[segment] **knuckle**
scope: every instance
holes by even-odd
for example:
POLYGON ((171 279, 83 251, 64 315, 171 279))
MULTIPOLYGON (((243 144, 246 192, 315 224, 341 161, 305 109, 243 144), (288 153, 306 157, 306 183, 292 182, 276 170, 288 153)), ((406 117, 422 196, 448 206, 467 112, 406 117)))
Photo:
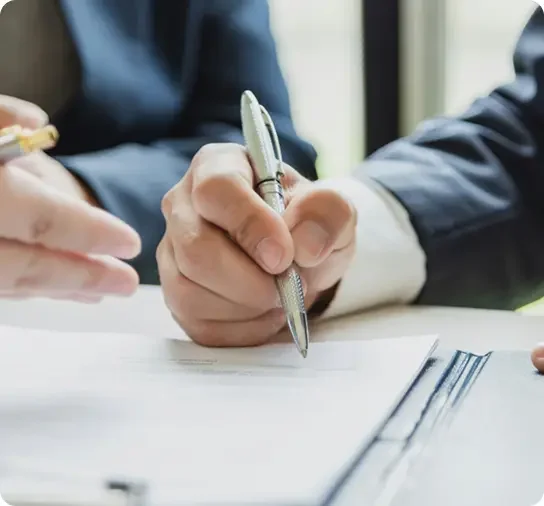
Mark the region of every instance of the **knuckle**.
POLYGON ((172 188, 167 192, 161 200, 161 211, 165 219, 168 219, 171 213, 172 207, 173 193, 174 189, 172 188))
POLYGON ((164 217, 168 220, 171 216, 175 208, 175 204, 178 199, 179 201, 179 196, 184 184, 186 176, 182 179, 169 190, 168 190, 161 200, 161 211, 164 217))
POLYGON ((34 219, 31 224, 29 230, 29 236, 28 238, 31 243, 47 243, 49 238, 53 235, 55 229, 56 211, 54 207, 49 208, 51 209, 44 210, 38 215, 34 219))
POLYGON ((240 184, 240 178, 238 172, 216 171, 212 171, 202 174, 193 184, 192 193, 192 199, 195 208, 199 214, 204 214, 203 210, 211 206, 217 206, 216 212, 227 212, 232 205, 240 204, 237 201, 233 202, 231 197, 237 193, 235 193, 240 184))
POLYGON ((224 142, 226 143, 209 143, 201 147, 194 156, 192 165, 197 166, 217 156, 222 156, 231 154, 238 155, 244 152, 244 148, 240 145, 233 143, 224 142))
POLYGON ((215 143, 209 143, 200 147, 193 158, 192 166, 197 166, 204 162, 209 157, 214 155, 218 150, 221 144, 215 143))
POLYGON ((176 260, 181 273, 192 279, 198 276, 201 276, 208 266, 208 256, 210 251, 214 251, 212 245, 207 245, 201 234, 197 231, 191 230, 184 230, 178 234, 173 242, 176 260))

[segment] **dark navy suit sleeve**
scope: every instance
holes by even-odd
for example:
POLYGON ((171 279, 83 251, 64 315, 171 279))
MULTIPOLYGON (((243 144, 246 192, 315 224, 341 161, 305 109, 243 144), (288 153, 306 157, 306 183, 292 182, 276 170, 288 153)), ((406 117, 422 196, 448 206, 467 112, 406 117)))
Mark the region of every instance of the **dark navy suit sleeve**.
POLYGON ((275 46, 269 24, 268 4, 263 0, 206 0, 200 27, 190 27, 200 33, 200 40, 186 52, 186 57, 195 59, 195 72, 189 92, 188 105, 182 112, 177 126, 171 137, 145 145, 135 143, 118 146, 106 151, 59 157, 61 162, 89 185, 103 207, 131 225, 141 234, 143 241, 143 253, 132 263, 139 273, 142 283, 158 284, 155 252, 165 228, 160 206, 162 197, 185 173, 193 156, 205 144, 219 142, 243 143, 240 120, 240 100, 242 91, 249 87, 269 110, 276 124, 285 160, 311 179, 316 178, 315 163, 316 156, 312 147, 298 137, 294 130, 286 86, 277 59, 275 46))
POLYGON ((475 101, 465 114, 458 117, 433 119, 422 124, 413 135, 395 142, 376 152, 360 169, 388 188, 407 208, 427 256, 427 281, 418 299, 419 303, 506 309, 515 309, 544 295, 544 15, 540 9, 530 19, 516 47, 514 61, 516 76, 514 81, 493 91, 489 96, 475 101))

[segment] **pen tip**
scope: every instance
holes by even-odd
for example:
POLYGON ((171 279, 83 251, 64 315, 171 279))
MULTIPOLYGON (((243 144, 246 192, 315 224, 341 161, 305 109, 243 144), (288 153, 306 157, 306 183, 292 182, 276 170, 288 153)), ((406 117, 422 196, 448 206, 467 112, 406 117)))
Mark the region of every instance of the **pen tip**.
POLYGON ((303 358, 306 358, 307 356, 307 351, 308 350, 305 349, 301 350, 301 354, 303 358))

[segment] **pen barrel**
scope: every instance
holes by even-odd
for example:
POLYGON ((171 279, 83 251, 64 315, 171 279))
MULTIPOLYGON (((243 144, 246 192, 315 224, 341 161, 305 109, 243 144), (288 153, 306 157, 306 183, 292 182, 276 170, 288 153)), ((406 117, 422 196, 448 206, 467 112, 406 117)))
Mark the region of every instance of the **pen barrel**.
POLYGON ((257 190, 262 199, 273 209, 280 214, 283 214, 285 210, 285 204, 283 192, 283 189, 279 181, 270 179, 262 182, 258 185, 257 190))
POLYGON ((18 138, 15 134, 8 134, 0 136, 0 163, 6 163, 25 154, 23 149, 20 144, 18 138))
POLYGON ((304 293, 300 277, 295 268, 291 267, 289 269, 275 278, 276 285, 281 301, 283 307, 290 312, 305 313, 304 293))
MULTIPOLYGON (((291 311, 295 311, 304 312, 304 294, 301 280, 299 275, 293 267, 276 277, 276 283, 283 307, 291 311)), ((258 187, 258 191, 262 199, 272 208, 281 215, 285 210, 285 203, 283 189, 280 182, 276 179, 263 181, 258 187)))

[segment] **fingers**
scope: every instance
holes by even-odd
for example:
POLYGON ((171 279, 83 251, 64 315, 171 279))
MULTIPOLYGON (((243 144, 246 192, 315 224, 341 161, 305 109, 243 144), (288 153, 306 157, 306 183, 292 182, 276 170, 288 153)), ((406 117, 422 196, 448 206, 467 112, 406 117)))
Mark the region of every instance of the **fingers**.
POLYGON ((308 184, 295 193, 285 213, 284 218, 292 234, 295 250, 294 258, 296 263, 303 268, 309 268, 317 266, 333 252, 341 250, 353 243, 355 234, 356 212, 354 207, 339 193, 332 189, 326 188, 326 182, 308 184))
POLYGON ((204 147, 195 158, 187 175, 163 198, 162 208, 167 224, 166 234, 156 255, 166 303, 176 320, 194 341, 207 346, 249 346, 265 343, 285 327, 285 315, 279 304, 277 291, 272 274, 279 274, 295 262, 301 271, 307 302, 310 306, 322 292, 337 283, 344 273, 354 251, 356 213, 354 207, 337 192, 323 184, 310 183, 288 166, 284 180, 288 205, 282 216, 268 206, 256 192, 251 167, 244 149, 233 144, 204 147))
POLYGON ((233 145, 207 146, 200 155, 195 158, 191 169, 193 174, 191 194, 192 203, 197 213, 205 219, 228 233, 245 252, 262 268, 268 272, 276 274, 282 272, 293 262, 293 243, 288 229, 281 216, 269 207, 255 191, 251 167, 245 151, 242 147, 233 145))
MULTIPOLYGON (((175 320, 194 341, 204 346, 224 347, 229 346, 254 346, 262 344, 278 333, 285 324, 285 318, 282 308, 277 308, 266 311, 257 310, 247 306, 235 303, 195 283, 179 273, 173 249, 167 240, 163 240, 158 249, 157 256, 160 278, 166 304, 175 320)), ((243 284, 243 279, 239 281, 243 284)))
POLYGON ((327 290, 337 283, 343 276, 355 253, 355 243, 351 243, 348 247, 332 252, 319 266, 312 268, 304 268, 300 269, 300 275, 312 295, 327 290))
POLYGON ((533 350, 531 357, 533 364, 540 373, 544 374, 544 343, 543 343, 533 350))
POLYGON ((72 296, 94 299, 106 295, 114 295, 127 296, 133 294, 138 285, 138 277, 134 270, 121 261, 110 258, 92 258, 75 254, 56 252, 36 246, 0 239, 0 292, 5 296, 54 296, 62 298, 72 298, 72 296))
MULTIPOLYGON (((254 308, 234 302, 194 282, 179 272, 178 266, 175 259, 173 249, 169 241, 163 239, 157 251, 157 258, 162 288, 166 296, 169 309, 181 320, 186 322, 190 319, 217 321, 243 321, 255 318, 264 314, 265 310, 254 308)), ((244 296, 248 296, 247 292, 244 296)))
POLYGON ((47 114, 39 107, 29 102, 5 95, 0 95, 0 129, 18 124, 24 128, 36 129, 45 126, 49 121, 47 114))
POLYGON ((282 330, 285 326, 285 317, 283 311, 275 309, 253 320, 249 320, 244 322, 235 322, 199 321, 192 320, 186 324, 175 315, 173 317, 184 331, 197 343, 203 346, 214 347, 246 347, 259 346, 268 342, 282 330))
MULTIPOLYGON (((264 272, 219 229, 208 223, 195 213, 187 200, 180 200, 167 225, 167 236, 173 252, 168 251, 169 246, 162 244, 158 263, 166 265, 163 279, 179 278, 179 274, 183 275, 187 280, 232 303, 262 312, 277 306, 277 296, 273 278, 264 272), (174 257, 175 266, 171 264, 170 256, 174 257)), ((182 286, 188 289, 186 281, 182 286)))
POLYGON ((139 254, 141 246, 139 237, 134 230, 120 220, 101 210, 60 192, 17 167, 8 165, 0 168, 0 236, 28 244, 41 245, 49 249, 92 254, 108 255, 129 260, 139 254))

